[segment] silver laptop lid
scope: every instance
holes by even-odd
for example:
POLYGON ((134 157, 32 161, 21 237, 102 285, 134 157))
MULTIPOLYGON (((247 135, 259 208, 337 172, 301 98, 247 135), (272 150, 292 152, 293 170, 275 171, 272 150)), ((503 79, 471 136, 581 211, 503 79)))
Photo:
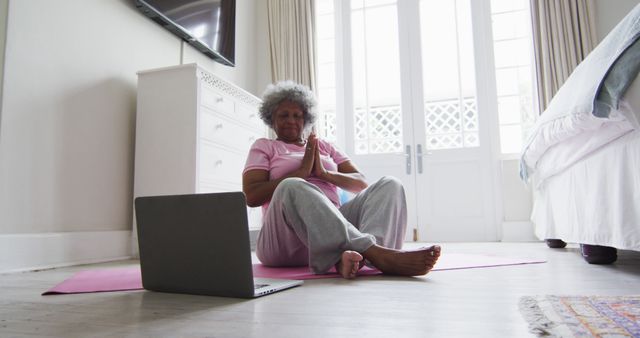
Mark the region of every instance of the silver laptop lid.
POLYGON ((136 218, 143 287, 149 290, 169 292, 249 298, 254 296, 252 264, 245 197, 242 192, 140 197, 135 199, 136 218))

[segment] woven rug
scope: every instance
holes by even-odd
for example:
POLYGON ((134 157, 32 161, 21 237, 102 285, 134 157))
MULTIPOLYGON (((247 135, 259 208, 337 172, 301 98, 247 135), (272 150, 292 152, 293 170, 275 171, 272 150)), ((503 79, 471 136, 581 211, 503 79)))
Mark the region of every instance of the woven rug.
POLYGON ((630 296, 567 296, 545 295, 547 296, 525 297, 520 298, 520 311, 529 324, 529 328, 532 333, 542 337, 640 337, 640 296, 636 295, 630 296))

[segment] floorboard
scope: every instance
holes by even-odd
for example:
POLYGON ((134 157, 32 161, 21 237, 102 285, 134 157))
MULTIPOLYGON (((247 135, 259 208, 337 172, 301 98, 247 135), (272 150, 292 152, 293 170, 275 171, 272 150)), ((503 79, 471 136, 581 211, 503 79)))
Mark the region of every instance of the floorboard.
POLYGON ((547 263, 503 267, 442 271, 435 271, 423 277, 409 278, 383 276, 367 277, 354 280, 330 279, 310 280, 300 287, 252 300, 135 291, 45 296, 39 294, 77 272, 91 268, 135 265, 137 261, 128 261, 72 267, 33 272, 0 275, 0 336, 7 337, 328 337, 531 337, 517 308, 520 296, 548 294, 577 295, 621 295, 640 294, 640 252, 620 251, 618 262, 608 266, 588 265, 580 256, 578 246, 570 244, 566 249, 549 249, 542 243, 442 243, 443 252, 499 255, 547 260, 547 263))

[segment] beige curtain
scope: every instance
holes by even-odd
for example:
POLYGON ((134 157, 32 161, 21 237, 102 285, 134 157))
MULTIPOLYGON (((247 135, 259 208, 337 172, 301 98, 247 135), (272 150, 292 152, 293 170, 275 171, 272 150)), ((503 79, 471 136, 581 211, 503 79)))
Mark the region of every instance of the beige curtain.
POLYGON ((272 81, 292 80, 305 85, 315 91, 316 85, 315 44, 314 0, 268 0, 267 4, 272 74, 272 81))
POLYGON ((538 93, 538 100, 540 113, 544 111, 552 98, 574 69, 597 44, 594 20, 595 5, 593 0, 531 0, 531 10, 538 93))

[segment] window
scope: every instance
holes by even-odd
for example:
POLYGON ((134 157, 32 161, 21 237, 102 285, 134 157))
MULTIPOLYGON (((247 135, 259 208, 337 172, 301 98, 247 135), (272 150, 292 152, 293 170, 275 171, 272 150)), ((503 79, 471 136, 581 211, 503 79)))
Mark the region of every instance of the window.
POLYGON ((316 131, 320 137, 335 143, 337 141, 336 128, 336 87, 335 38, 335 13, 333 0, 316 0, 316 23, 317 33, 316 37, 317 45, 317 68, 318 72, 317 76, 318 86, 317 90, 318 102, 318 109, 319 117, 316 123, 316 131))
POLYGON ((399 42, 396 0, 351 0, 351 41, 354 117, 354 145, 356 154, 370 154, 393 153, 402 151, 402 113, 401 108, 399 42))
MULTIPOLYGON (((480 142, 478 109, 476 98, 472 18, 478 15, 490 16, 493 36, 486 39, 492 41, 495 75, 497 111, 501 154, 520 153, 523 142, 536 117, 534 113, 534 75, 529 0, 484 0, 486 14, 473 12, 472 0, 419 0, 419 8, 419 37, 422 74, 422 99, 424 119, 425 147, 429 150, 468 148, 478 147, 480 142)), ((403 151, 403 113, 401 87, 401 62, 398 24, 404 20, 407 13, 399 10, 400 0, 351 0, 346 4, 339 0, 316 0, 316 14, 318 51, 318 91, 320 114, 318 129, 320 136, 336 141, 336 112, 341 110, 336 103, 336 88, 348 87, 353 116, 353 138, 354 154, 373 154, 398 153, 403 151), (345 56, 350 57, 348 83, 336 84, 336 62, 345 56), (346 54, 335 42, 347 39, 350 50, 346 54), (340 23, 341 10, 348 11, 348 24, 340 23)))
POLYGON ((520 152, 528 131, 535 121, 534 106, 534 97, 533 47, 531 29, 531 20, 528 0, 491 0, 491 9, 495 66, 501 151, 503 154, 520 152))
POLYGON ((478 130, 478 115, 476 99, 475 73, 470 1, 466 0, 421 0, 420 5, 420 13, 423 80, 422 82, 423 90, 426 138, 426 148, 432 150, 477 147, 479 143, 478 130))

